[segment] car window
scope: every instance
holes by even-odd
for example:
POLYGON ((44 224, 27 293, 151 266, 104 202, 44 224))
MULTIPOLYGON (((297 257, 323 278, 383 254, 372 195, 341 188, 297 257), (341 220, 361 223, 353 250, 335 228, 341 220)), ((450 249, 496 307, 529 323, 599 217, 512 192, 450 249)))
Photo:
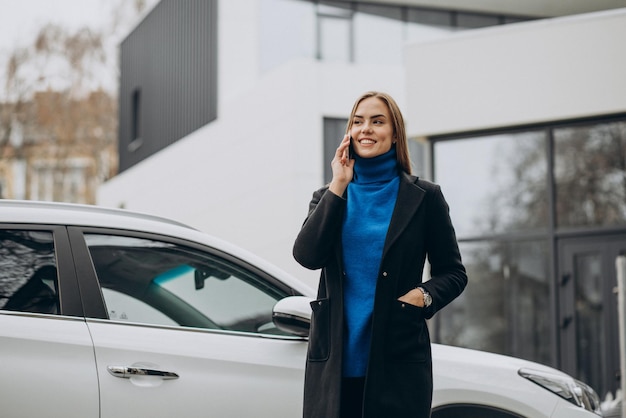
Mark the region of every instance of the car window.
POLYGON ((149 323, 167 325, 179 325, 157 309, 156 309, 139 299, 109 288, 102 288, 102 294, 107 303, 108 308, 108 317, 112 320, 129 321, 145 323, 149 323))
POLYGON ((242 267, 211 254, 187 247, 167 242, 129 237, 94 234, 86 234, 85 238, 102 291, 109 319, 113 320, 163 325, 172 325, 260 333, 283 334, 272 325, 272 309, 275 303, 287 295, 242 267))
POLYGON ((6 310, 50 314, 59 314, 58 284, 54 243, 52 231, 0 230, 0 309, 6 310))

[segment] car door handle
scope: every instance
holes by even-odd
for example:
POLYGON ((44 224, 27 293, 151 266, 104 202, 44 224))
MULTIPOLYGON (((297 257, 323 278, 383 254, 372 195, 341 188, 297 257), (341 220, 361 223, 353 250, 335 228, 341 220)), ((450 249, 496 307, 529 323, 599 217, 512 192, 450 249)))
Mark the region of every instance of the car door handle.
POLYGON ((109 373, 113 376, 121 378, 128 378, 142 376, 150 376, 159 377, 162 379, 167 380, 178 379, 179 375, 173 372, 144 368, 135 367, 117 366, 108 366, 107 369, 109 373))

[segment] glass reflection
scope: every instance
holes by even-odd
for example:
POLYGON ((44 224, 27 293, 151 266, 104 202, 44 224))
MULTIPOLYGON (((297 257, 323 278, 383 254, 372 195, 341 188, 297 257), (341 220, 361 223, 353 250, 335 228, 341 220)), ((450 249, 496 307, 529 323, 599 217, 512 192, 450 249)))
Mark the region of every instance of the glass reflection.
POLYGON ((450 212, 459 238, 514 231, 546 229, 548 222, 546 135, 543 131, 531 131, 527 132, 504 134, 450 141, 435 142, 434 158, 436 183, 440 184, 451 208, 450 212))
POLYGON ((56 261, 53 234, 48 231, 0 230, 0 309, 16 311, 55 314, 59 313, 59 305, 56 261))
POLYGON ((626 223, 626 121, 554 129, 555 169, 557 222, 559 227, 621 225, 626 223))
POLYGON ((333 61, 346 63, 351 61, 352 29, 351 27, 352 23, 351 19, 332 16, 319 16, 318 25, 319 23, 319 34, 320 44, 319 49, 320 59, 329 62, 333 61))
POLYGON ((606 370, 605 357, 606 348, 604 318, 604 306, 602 294, 603 285, 601 264, 602 260, 600 253, 594 252, 577 255, 575 261, 575 295, 576 317, 577 371, 577 377, 589 384, 602 394, 605 389, 606 376, 602 373, 606 370))
POLYGON ((547 241, 491 242, 460 243, 465 265, 472 282, 461 296, 440 313, 439 334, 441 343, 472 348, 503 354, 512 355, 546 364, 550 363, 550 350, 551 346, 550 329, 549 255, 547 241))

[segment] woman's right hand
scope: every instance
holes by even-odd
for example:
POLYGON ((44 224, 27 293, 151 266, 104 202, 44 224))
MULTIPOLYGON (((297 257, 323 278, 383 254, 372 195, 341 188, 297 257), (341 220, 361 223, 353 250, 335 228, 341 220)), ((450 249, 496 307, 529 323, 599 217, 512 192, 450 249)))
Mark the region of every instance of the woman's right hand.
POLYGON ((333 177, 329 186, 329 190, 338 196, 342 196, 353 177, 353 169, 355 160, 349 158, 350 136, 346 134, 337 149, 334 157, 331 163, 333 177))

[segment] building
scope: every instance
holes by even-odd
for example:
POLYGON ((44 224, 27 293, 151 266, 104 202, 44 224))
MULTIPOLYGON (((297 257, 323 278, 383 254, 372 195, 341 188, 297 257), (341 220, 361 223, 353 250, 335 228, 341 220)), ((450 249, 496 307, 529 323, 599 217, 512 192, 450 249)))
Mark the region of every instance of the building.
POLYGON ((464 319, 455 325, 441 328, 440 341, 489 349, 548 362, 556 360, 561 368, 592 384, 601 394, 617 389, 619 366, 615 258, 626 249, 626 78, 626 56, 621 45, 626 36, 626 8, 516 24, 455 35, 443 40, 407 46, 407 96, 412 135, 427 139, 433 150, 433 176, 447 194, 465 261, 471 270, 472 285, 447 315, 464 319), (445 89, 427 80, 446 82, 445 89), (480 307, 469 308, 477 301, 480 307))
POLYGON ((405 112, 416 174, 440 183, 448 200, 471 281, 467 291, 432 323, 434 341, 510 354, 560 367, 593 385, 602 395, 617 390, 618 353, 612 258, 626 247, 626 190, 624 186, 626 151, 626 63, 621 40, 626 39, 626 2, 614 0, 590 2, 530 1, 501 4, 485 1, 312 1, 300 0, 176 1, 162 0, 121 44, 122 68, 120 98, 120 174, 100 188, 98 203, 170 216, 245 247, 313 284, 318 273, 303 270, 291 258, 291 244, 305 216, 311 193, 329 179, 329 157, 341 137, 353 100, 366 90, 383 90, 395 97, 405 112))

